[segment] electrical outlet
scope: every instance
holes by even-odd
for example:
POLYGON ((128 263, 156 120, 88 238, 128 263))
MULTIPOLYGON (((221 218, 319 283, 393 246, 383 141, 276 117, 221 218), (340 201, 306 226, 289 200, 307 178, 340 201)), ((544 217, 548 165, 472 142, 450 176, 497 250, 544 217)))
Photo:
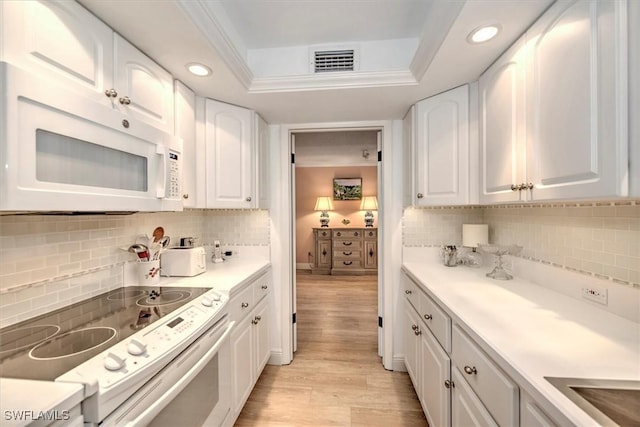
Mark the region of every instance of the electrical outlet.
POLYGON ((582 298, 604 305, 608 305, 608 292, 607 288, 603 287, 592 286, 582 287, 582 298))

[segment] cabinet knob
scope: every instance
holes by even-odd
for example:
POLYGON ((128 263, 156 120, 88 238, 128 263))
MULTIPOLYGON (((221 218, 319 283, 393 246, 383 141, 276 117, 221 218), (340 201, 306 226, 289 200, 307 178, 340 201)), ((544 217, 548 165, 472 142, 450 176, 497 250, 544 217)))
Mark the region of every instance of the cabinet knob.
POLYGON ((261 316, 260 315, 256 315, 254 319, 255 319, 256 323, 257 323, 261 320, 261 316))
POLYGON ((250 305, 246 302, 242 302, 241 304, 241 308, 246 308, 250 305))
POLYGON ((431 314, 425 314, 424 316, 425 320, 432 320, 432 318, 433 318, 431 314))
POLYGON ((246 197, 246 201, 249 202, 251 202, 252 198, 253 197, 248 196, 250 197, 246 197))
POLYGON ((263 285, 262 284, 261 289, 266 290, 268 289, 268 286, 267 285, 263 285))
POLYGON ((420 329, 419 328, 415 330, 414 333, 417 336, 421 335, 421 333, 422 333, 420 329))
POLYGON ((105 95, 110 98, 116 98, 118 95, 117 91, 114 89, 112 88, 105 91, 105 95))
POLYGON ((424 197, 423 193, 417 193, 417 197, 418 199, 422 199, 424 197))
POLYGON ((413 292, 410 290, 405 290, 405 294, 409 295, 410 294, 413 292))
POLYGON ((418 328, 418 326, 414 324, 412 326, 412 330, 416 331, 418 328))
POLYGON ((189 194, 183 194, 183 199, 188 199, 189 198, 189 194))
POLYGON ((128 129, 130 125, 129 121, 125 119, 123 119, 122 122, 123 127, 128 129))
POLYGON ((359 233, 358 232, 354 232, 354 236, 357 237, 359 236, 359 233))
POLYGON ((467 366, 464 367, 464 372, 469 375, 477 374, 477 370, 475 366, 473 367, 471 367, 467 365, 467 366))
POLYGON ((454 388, 454 382, 450 380, 445 380, 444 383, 445 388, 450 389, 450 388, 454 388))
POLYGON ((529 182, 528 184, 524 184, 526 189, 532 190, 534 187, 533 183, 529 182))
POLYGON ((337 232, 336 234, 339 238, 341 236, 341 232, 337 232))
POLYGON ((520 189, 520 187, 514 184, 512 184, 511 187, 510 187, 513 192, 519 191, 520 189))
POLYGON ((123 105, 130 105, 131 103, 131 99, 127 96, 119 98, 119 102, 123 105))

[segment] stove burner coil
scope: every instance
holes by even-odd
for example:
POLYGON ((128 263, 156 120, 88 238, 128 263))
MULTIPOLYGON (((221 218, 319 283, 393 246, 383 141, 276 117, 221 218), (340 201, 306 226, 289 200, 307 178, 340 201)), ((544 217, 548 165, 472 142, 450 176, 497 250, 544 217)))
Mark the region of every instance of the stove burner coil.
POLYGON ((120 289, 108 295, 107 300, 124 300, 128 299, 137 298, 145 294, 145 292, 141 290, 129 289, 120 289))
POLYGON ((35 346, 29 353, 29 357, 35 360, 50 360, 63 358, 86 352, 101 346, 107 343, 116 337, 117 333, 115 329, 110 327, 93 327, 68 332, 50 339, 35 346))
POLYGON ((145 307, 149 307, 173 304, 186 300, 191 297, 191 292, 187 291, 162 291, 159 293, 151 293, 153 294, 142 298, 137 301, 138 306, 145 307))
POLYGON ((14 329, 0 334, 0 342, 2 346, 0 349, 0 355, 32 347, 52 337, 59 332, 61 328, 57 325, 39 325, 14 329))

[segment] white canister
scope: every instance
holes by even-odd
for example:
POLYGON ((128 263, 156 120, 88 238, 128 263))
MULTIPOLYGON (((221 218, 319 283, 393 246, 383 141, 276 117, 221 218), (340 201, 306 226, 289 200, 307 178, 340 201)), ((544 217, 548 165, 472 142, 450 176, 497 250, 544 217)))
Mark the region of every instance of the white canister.
POLYGON ((151 260, 153 261, 140 262, 136 263, 136 266, 138 278, 138 285, 154 285, 159 283, 160 279, 160 260, 151 260))

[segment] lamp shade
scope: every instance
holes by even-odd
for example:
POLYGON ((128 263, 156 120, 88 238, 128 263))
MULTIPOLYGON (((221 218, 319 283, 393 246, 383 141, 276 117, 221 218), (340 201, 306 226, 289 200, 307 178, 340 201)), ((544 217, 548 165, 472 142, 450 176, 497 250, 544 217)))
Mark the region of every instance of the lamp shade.
POLYGON ((361 201, 360 210, 370 211, 378 209, 377 200, 376 196, 364 196, 361 201))
POLYGON ((488 224, 463 224, 462 227, 463 243, 461 244, 465 247, 477 248, 479 244, 488 244, 488 224))
POLYGON ((330 197, 318 197, 316 203, 314 210, 317 211, 326 211, 333 210, 333 206, 330 197))

